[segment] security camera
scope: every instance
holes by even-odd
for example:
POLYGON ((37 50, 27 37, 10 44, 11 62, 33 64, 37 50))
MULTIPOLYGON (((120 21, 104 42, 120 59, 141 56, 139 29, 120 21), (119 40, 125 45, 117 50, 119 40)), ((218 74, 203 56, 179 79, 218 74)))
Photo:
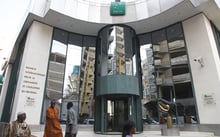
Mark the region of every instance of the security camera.
POLYGON ((194 61, 200 63, 201 67, 204 67, 204 62, 202 57, 200 56, 196 58, 194 58, 194 61))
POLYGON ((196 58, 194 58, 194 61, 198 61, 198 62, 202 60, 202 57, 200 56, 196 58))

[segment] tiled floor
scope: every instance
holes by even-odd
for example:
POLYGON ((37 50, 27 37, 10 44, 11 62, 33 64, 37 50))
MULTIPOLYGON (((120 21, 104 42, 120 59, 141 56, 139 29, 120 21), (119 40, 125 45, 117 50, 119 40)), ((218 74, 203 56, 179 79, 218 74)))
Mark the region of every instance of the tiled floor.
MULTIPOLYGON (((184 132, 180 132, 180 136, 183 137, 214 137, 214 134, 209 132, 194 132, 182 131, 184 132)), ((81 132, 80 129, 77 135, 77 137, 121 137, 121 135, 108 135, 100 134, 96 134, 92 131, 86 131, 82 130, 81 132)), ((144 131, 144 132, 139 134, 135 134, 134 137, 161 137, 161 132, 159 131, 144 131)), ((36 137, 43 137, 43 132, 32 132, 32 134, 36 137)), ((171 136, 174 137, 176 136, 171 136)))
MULTIPOLYGON (((77 137, 121 137, 120 132, 119 132, 115 135, 109 135, 111 134, 106 135, 102 134, 97 134, 93 132, 93 125, 78 125, 78 132, 77 137)), ((161 134, 161 130, 159 129, 166 129, 166 127, 166 126, 150 126, 146 125, 144 126, 144 130, 143 132, 138 134, 134 134, 134 136, 132 137, 162 137, 161 134)), ((216 137, 213 132, 210 131, 212 130, 206 130, 209 132, 200 132, 197 130, 193 131, 195 130, 187 131, 189 130, 182 130, 181 128, 173 126, 175 127, 172 128, 176 128, 179 132, 179 129, 181 129, 179 133, 180 133, 180 136, 178 137, 216 137)), ((43 137, 44 124, 39 126, 32 126, 31 129, 33 137, 43 137)), ((65 125, 62 124, 61 126, 63 131, 63 136, 65 132, 65 125)), ((189 128, 192 129, 193 127, 189 128)), ((170 132, 173 133, 173 132, 174 131, 170 132)), ((174 137, 176 136, 171 136, 174 137)), ((193 126, 192 124, 191 126, 193 126)), ((166 131, 168 130, 164 130, 166 131)), ((168 137, 167 135, 166 137, 168 137)))

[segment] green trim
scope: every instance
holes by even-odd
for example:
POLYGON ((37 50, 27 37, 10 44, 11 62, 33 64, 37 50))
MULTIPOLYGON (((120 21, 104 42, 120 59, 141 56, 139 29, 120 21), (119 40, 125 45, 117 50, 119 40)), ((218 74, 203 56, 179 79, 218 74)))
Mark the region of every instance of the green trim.
POLYGON ((97 79, 97 86, 96 95, 98 96, 100 95, 121 94, 137 95, 138 96, 140 95, 139 88, 138 78, 134 76, 120 75, 106 75, 108 76, 104 76, 97 79))
POLYGON ((0 84, 3 84, 3 75, 0 75, 0 84))

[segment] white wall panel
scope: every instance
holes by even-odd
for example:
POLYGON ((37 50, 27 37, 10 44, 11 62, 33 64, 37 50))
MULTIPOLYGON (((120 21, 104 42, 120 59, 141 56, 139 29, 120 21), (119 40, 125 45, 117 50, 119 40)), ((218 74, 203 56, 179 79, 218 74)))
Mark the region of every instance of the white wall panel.
POLYGON ((77 10, 77 16, 76 16, 78 19, 88 21, 88 17, 89 5, 86 1, 85 3, 82 1, 78 1, 77 10))
POLYGON ((110 5, 104 5, 106 6, 101 6, 100 20, 100 22, 105 23, 113 22, 112 21, 112 19, 110 15, 110 5))
POLYGON ((148 0, 147 3, 148 8, 148 12, 149 16, 153 16, 159 14, 160 12, 160 5, 159 0, 148 0))
POLYGON ((62 13, 63 11, 64 13, 65 9, 64 11, 65 7, 66 0, 62 0, 62 2, 59 0, 46 0, 49 4, 50 2, 50 8, 51 8, 57 11, 62 13))
POLYGON ((183 1, 184 0, 160 0, 160 4, 161 12, 162 12, 171 8, 177 4, 183 1))
POLYGON ((47 0, 37 0, 39 1, 34 1, 33 8, 32 7, 31 12, 33 12, 33 13, 43 17, 45 13, 47 2, 47 0))
POLYGON ((217 118, 220 113, 220 63, 217 49, 216 45, 210 24, 209 20, 202 14, 200 14, 187 20, 183 22, 183 26, 189 58, 191 68, 194 87, 195 91, 196 101, 198 107, 198 111, 201 124, 220 124, 220 119, 217 118), (204 66, 203 68, 199 62, 194 60, 198 58, 203 59, 204 66))
POLYGON ((75 17, 77 16, 77 8, 78 2, 75 0, 66 0, 65 9, 65 13, 70 16, 75 17))
POLYGON ((152 16, 159 14, 163 11, 167 10, 171 8, 184 0, 168 0, 170 1, 164 0, 144 0, 132 1, 126 2, 126 14, 122 16, 111 16, 110 13, 110 0, 109 3, 104 3, 95 1, 85 0, 66 0, 62 1, 56 0, 52 0, 54 1, 50 1, 51 3, 50 9, 51 7, 51 9, 59 12, 69 16, 76 19, 98 23, 109 23, 107 24, 116 23, 120 23, 131 22, 146 19, 152 16))
POLYGON ((100 14, 101 8, 100 4, 94 3, 90 3, 88 14, 90 14, 88 16, 88 20, 92 22, 98 22, 96 23, 100 22, 100 14))
MULTIPOLYGON (((136 8, 134 4, 132 4, 126 3, 126 13, 125 17, 122 21, 126 22, 135 21, 136 21, 137 17, 136 19, 136 8)), ((120 23, 120 20, 119 21, 120 23)))
POLYGON ((136 16, 137 20, 140 20, 148 17, 149 16, 148 13, 148 9, 146 0, 138 2, 136 4, 136 16))
POLYGON ((32 124, 39 124, 40 122, 41 111, 42 107, 42 103, 44 94, 44 90, 46 78, 47 66, 49 57, 51 41, 52 37, 53 28, 38 22, 33 22, 33 23, 28 32, 23 55, 19 77, 17 85, 16 92, 11 119, 12 120, 16 119, 16 116, 17 112, 21 111, 25 111, 27 114, 27 123, 32 124))

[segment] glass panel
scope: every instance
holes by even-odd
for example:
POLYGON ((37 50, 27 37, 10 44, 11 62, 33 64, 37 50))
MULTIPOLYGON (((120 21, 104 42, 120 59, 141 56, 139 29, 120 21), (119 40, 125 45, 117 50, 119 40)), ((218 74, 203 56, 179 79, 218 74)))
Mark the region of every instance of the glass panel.
MULTIPOLYGON (((141 58, 142 74, 142 78, 144 90, 144 96, 143 98, 145 103, 146 111, 143 115, 146 115, 145 122, 158 124, 159 121, 162 124, 166 122, 167 114, 171 115, 173 119, 173 123, 179 124, 188 123, 197 123, 196 117, 196 109, 191 80, 190 71, 188 63, 187 51, 186 49, 184 37, 181 24, 179 23, 168 27, 151 33, 152 39, 152 44, 145 45, 141 45, 140 52, 141 58), (170 109, 165 112, 159 107, 158 106, 157 99, 161 99, 167 101, 162 103, 166 105, 170 105, 170 109)), ((142 42, 147 41, 143 39, 145 35, 140 36, 142 42)))
POLYGON ((151 34, 149 33, 145 34, 139 35, 138 34, 139 44, 142 45, 146 44, 151 43, 151 34))
POLYGON ((68 45, 67 59, 66 63, 65 76, 64 85, 63 98, 68 98, 68 96, 70 96, 75 92, 77 92, 77 85, 79 77, 79 69, 81 62, 81 54, 82 48, 74 45, 68 45))
MULTIPOLYGON (((137 76, 137 64, 136 64, 136 55, 135 55, 132 57, 132 62, 129 63, 133 66, 133 69, 129 70, 127 69, 127 72, 130 72, 127 75, 129 75, 132 74, 132 71, 133 71, 133 76, 137 76)), ((128 68, 128 67, 127 67, 128 68)))
POLYGON ((196 117, 195 100, 193 96, 193 92, 191 80, 190 71, 188 63, 189 63, 187 55, 187 51, 186 48, 183 34, 182 27, 180 23, 178 23, 167 28, 166 33, 167 31, 168 45, 168 46, 170 57, 171 66, 172 70, 174 89, 173 101, 176 105, 174 112, 177 117, 176 122, 178 122, 178 124, 191 123, 197 123, 196 117))
POLYGON ((110 131, 116 131, 114 132, 122 131, 122 129, 124 121, 128 120, 129 111, 128 108, 129 110, 128 103, 128 99, 122 98, 120 99, 111 99, 107 100, 107 130, 110 131))
POLYGON ((219 55, 220 58, 220 32, 217 27, 212 23, 214 22, 211 22, 211 24, 214 36, 216 43, 219 55))
POLYGON ((114 25, 113 29, 110 34, 109 38, 113 39, 109 46, 108 51, 109 64, 108 66, 109 70, 108 71, 108 75, 119 74, 119 75, 124 74, 125 74, 125 65, 126 67, 125 58, 125 52, 124 35, 124 29, 123 27, 115 26, 114 25))
POLYGON ((166 36, 165 29, 161 29, 163 30, 157 30, 159 31, 152 32, 152 43, 155 44, 160 42, 166 40, 166 36))
POLYGON ((144 44, 146 45, 141 45, 140 49, 141 65, 142 71, 143 97, 144 102, 146 102, 145 107, 146 107, 146 111, 144 115, 143 114, 144 120, 144 122, 146 122, 149 124, 158 124, 158 112, 156 100, 157 100, 157 87, 155 83, 155 77, 154 72, 155 74, 154 62, 152 46, 152 44, 144 44))
MULTIPOLYGON (((142 45, 140 49, 141 62, 142 72, 142 78, 144 90, 144 98, 149 99, 147 100, 151 100, 151 92, 152 93, 156 94, 155 93, 156 91, 155 78, 153 74, 154 73, 153 56, 152 47, 151 49, 152 45, 150 44, 146 44, 148 45, 142 45)), ((153 96, 152 100, 153 99, 155 99, 155 96, 153 96)))
POLYGON ((137 67, 136 63, 137 57, 135 56, 135 52, 133 43, 133 39, 134 35, 130 29, 119 26, 114 26, 107 28, 103 29, 100 33, 101 42, 100 43, 102 48, 100 62, 98 60, 98 65, 100 64, 101 70, 101 74, 102 76, 109 75, 135 75, 137 71, 137 67), (106 36, 105 34, 107 34, 107 38, 106 36))
POLYGON ((50 101, 52 100, 56 100, 57 102, 57 107, 60 109, 63 93, 62 91, 63 91, 64 76, 66 59, 66 51, 67 47, 66 44, 64 44, 58 41, 54 40, 52 42, 52 47, 50 55, 48 71, 47 77, 46 88, 45 98, 44 102, 44 106, 42 114, 42 122, 45 122, 46 114, 46 108, 50 105, 50 101))
POLYGON ((81 54, 82 48, 78 46, 70 44, 68 46, 66 63, 65 72, 64 84, 63 93, 63 98, 61 115, 61 119, 64 120, 66 119, 67 112, 66 111, 66 105, 69 101, 73 102, 73 107, 77 114, 78 112, 78 107, 79 89, 79 82, 80 70, 79 72, 81 61, 81 54))
POLYGON ((114 112, 114 102, 110 100, 107 100, 107 131, 112 131, 113 127, 114 112))
POLYGON ((46 95, 49 100, 57 100, 62 99, 62 95, 64 75, 65 66, 66 56, 66 45, 60 42, 53 40, 52 48, 51 53, 49 64, 48 76, 47 83, 46 91, 46 95))
POLYGON ((182 27, 180 23, 178 23, 176 24, 171 26, 166 29, 167 33, 167 37, 168 41, 170 41, 178 38, 179 37, 183 37, 182 27))
POLYGON ((80 118, 92 118, 94 117, 93 108, 94 104, 93 106, 94 85, 94 73, 95 55, 95 51, 96 51, 94 47, 83 47, 82 50, 82 61, 80 67, 80 76, 79 91, 80 95, 79 102, 79 110, 80 118))

